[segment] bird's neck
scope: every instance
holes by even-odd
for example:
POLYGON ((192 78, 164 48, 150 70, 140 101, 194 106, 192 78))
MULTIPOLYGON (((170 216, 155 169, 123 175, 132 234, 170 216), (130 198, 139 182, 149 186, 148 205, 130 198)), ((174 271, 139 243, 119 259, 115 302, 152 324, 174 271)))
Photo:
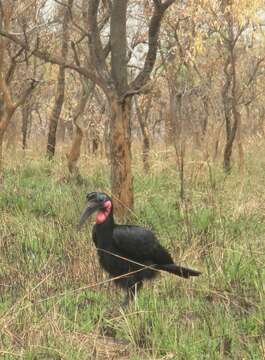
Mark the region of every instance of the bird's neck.
POLYGON ((111 210, 110 213, 106 214, 105 212, 100 212, 97 214, 96 223, 97 229, 102 229, 110 231, 114 228, 115 223, 114 220, 113 213, 111 210))
POLYGON ((110 201, 106 201, 104 204, 104 208, 102 210, 98 211, 96 218, 96 224, 102 224, 109 220, 110 221, 112 220, 113 222, 113 211, 112 204, 110 201))
POLYGON ((100 223, 96 223, 95 225, 96 235, 98 240, 97 245, 97 247, 102 248, 107 248, 111 247, 112 242, 113 230, 115 225, 112 211, 106 219, 106 220, 100 223))

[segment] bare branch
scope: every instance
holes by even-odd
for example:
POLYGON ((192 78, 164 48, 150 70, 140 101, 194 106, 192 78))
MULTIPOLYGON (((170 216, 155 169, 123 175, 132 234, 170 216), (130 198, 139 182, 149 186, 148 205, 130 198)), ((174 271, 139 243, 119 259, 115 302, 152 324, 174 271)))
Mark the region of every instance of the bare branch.
POLYGON ((5 80, 7 84, 10 82, 12 78, 17 64, 16 60, 21 54, 24 50, 23 48, 20 48, 18 52, 12 57, 11 58, 11 64, 8 70, 6 75, 5 80))
POLYGON ((176 1, 174 0, 167 0, 163 3, 162 4, 163 11, 164 11, 171 5, 176 1))
POLYGON ((34 79, 32 79, 30 84, 28 88, 23 92, 21 96, 18 100, 14 105, 14 110, 16 110, 19 106, 23 105, 28 97, 36 87, 37 86, 39 82, 34 79))
POLYGON ((87 37, 85 36, 89 37, 89 36, 88 32, 75 21, 73 16, 72 9, 73 1, 72 1, 68 4, 63 3, 57 0, 54 0, 54 1, 62 6, 67 7, 72 24, 77 28, 82 35, 82 36, 87 37))
POLYGON ((111 50, 111 45, 110 38, 109 40, 105 46, 103 50, 104 58, 106 59, 108 56, 111 50))
MULTIPOLYGON (((59 65, 69 69, 74 70, 95 82, 101 85, 101 81, 100 80, 97 76, 94 71, 90 71, 90 70, 84 67, 80 66, 78 66, 72 63, 68 63, 62 58, 58 56, 52 55, 45 51, 40 50, 37 48, 31 51, 34 55, 43 60, 50 63, 59 65)), ((1 35, 11 40, 22 47, 23 49, 30 50, 27 44, 22 40, 18 38, 18 37, 7 32, 2 29, 0 29, 0 35, 1 35)))
POLYGON ((164 3, 161 2, 161 0, 153 0, 155 7, 156 7, 161 10, 164 11, 172 4, 176 1, 174 0, 168 0, 164 1, 164 3))
POLYGON ((75 63, 76 61, 77 66, 80 66, 80 62, 76 48, 76 46, 74 42, 72 40, 71 43, 71 47, 73 51, 74 55, 75 63))
POLYGON ((127 12, 128 0, 114 0, 112 7, 112 13, 110 25, 111 54, 111 75, 114 82, 115 86, 118 96, 122 96, 126 92, 128 88, 127 59, 127 50, 126 17, 127 12))
POLYGON ((105 59, 103 49, 100 38, 98 25, 97 21, 97 17, 99 4, 99 0, 91 0, 90 2, 89 0, 88 11, 88 25, 90 37, 91 38, 89 46, 90 47, 92 60, 99 74, 105 69, 105 59))
POLYGON ((148 81, 156 60, 157 51, 158 47, 158 39, 161 22, 164 14, 166 10, 175 0, 168 0, 161 4, 161 2, 157 0, 154 0, 155 5, 152 17, 150 23, 148 37, 148 50, 145 61, 144 66, 142 70, 135 79, 130 85, 130 89, 135 93, 142 87, 144 86, 147 81, 148 81))
POLYGON ((243 88, 239 96, 238 95, 238 99, 239 101, 242 97, 246 89, 248 89, 248 88, 254 80, 257 74, 259 68, 261 64, 265 61, 265 57, 261 57, 256 63, 252 73, 249 78, 246 84, 243 88))

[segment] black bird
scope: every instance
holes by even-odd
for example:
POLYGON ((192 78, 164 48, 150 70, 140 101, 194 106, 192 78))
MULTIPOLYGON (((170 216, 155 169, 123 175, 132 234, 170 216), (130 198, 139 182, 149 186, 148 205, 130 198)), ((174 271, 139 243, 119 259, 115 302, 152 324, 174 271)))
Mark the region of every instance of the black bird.
POLYGON ((144 280, 154 278, 159 272, 155 270, 163 270, 185 278, 192 276, 199 276, 201 272, 177 265, 176 265, 168 251, 161 246, 153 232, 140 226, 124 225, 115 224, 113 216, 113 204, 111 199, 107 194, 100 192, 92 192, 87 195, 87 207, 82 213, 78 227, 81 228, 89 216, 98 211, 95 224, 92 231, 92 237, 96 247, 100 263, 104 270, 109 273, 112 277, 119 277, 114 280, 116 284, 127 290, 126 303, 135 296, 136 291, 142 287, 144 280))

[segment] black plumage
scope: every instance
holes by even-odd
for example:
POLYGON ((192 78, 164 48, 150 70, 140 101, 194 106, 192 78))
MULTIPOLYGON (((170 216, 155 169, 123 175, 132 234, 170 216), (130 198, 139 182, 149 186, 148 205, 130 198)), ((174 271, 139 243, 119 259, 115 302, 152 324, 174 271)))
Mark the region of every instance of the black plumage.
POLYGON ((113 216, 113 206, 111 198, 106 193, 94 192, 87 195, 88 205, 82 215, 80 220, 79 227, 81 227, 86 220, 93 212, 98 211, 96 221, 96 223, 93 228, 92 238, 97 250, 99 261, 103 269, 109 273, 111 277, 118 278, 114 280, 116 284, 127 290, 127 301, 135 295, 136 290, 141 288, 144 280, 153 278, 160 273, 156 270, 163 270, 174 274, 184 278, 201 275, 199 271, 194 270, 174 264, 172 257, 168 252, 158 241, 153 232, 140 226, 122 225, 115 224, 113 216))

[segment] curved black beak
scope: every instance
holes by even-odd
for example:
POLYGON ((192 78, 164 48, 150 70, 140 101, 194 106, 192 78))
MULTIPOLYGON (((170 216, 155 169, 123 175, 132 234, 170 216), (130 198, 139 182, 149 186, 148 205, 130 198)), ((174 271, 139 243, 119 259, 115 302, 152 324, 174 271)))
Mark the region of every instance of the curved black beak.
POLYGON ((90 216, 95 212, 101 208, 101 204, 96 202, 88 202, 88 204, 84 211, 83 212, 80 218, 79 225, 78 223, 77 227, 79 231, 83 225, 90 216))

